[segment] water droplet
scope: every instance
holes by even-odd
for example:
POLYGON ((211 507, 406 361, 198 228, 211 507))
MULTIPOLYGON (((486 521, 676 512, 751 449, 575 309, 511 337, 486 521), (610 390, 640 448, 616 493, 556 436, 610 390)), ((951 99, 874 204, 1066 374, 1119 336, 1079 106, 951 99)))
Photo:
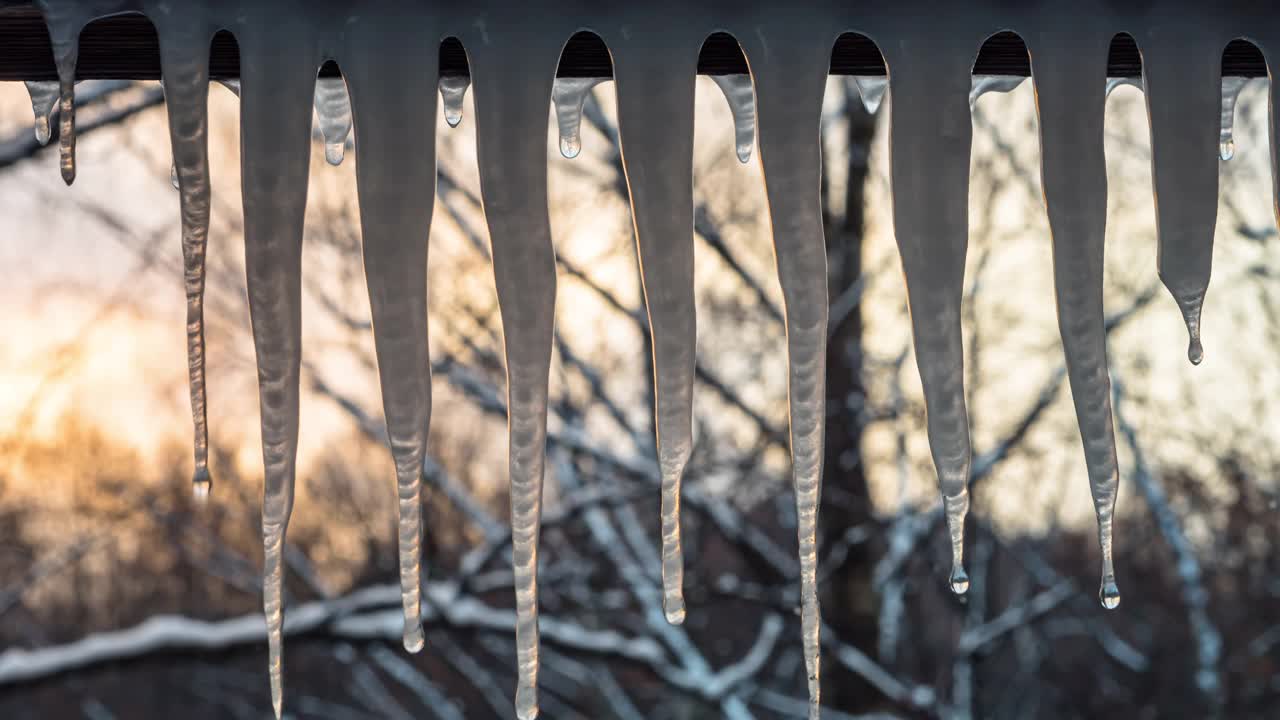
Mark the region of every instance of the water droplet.
POLYGON ((444 118, 449 127, 457 127, 462 120, 464 99, 470 83, 470 76, 441 76, 438 82, 438 86, 442 99, 444 118))
POLYGON ((581 150, 580 127, 585 99, 595 86, 610 79, 601 77, 579 78, 557 78, 553 84, 552 99, 556 113, 559 131, 559 148, 563 157, 570 159, 577 157, 581 150))
POLYGON ((1233 129, 1235 110, 1239 94, 1248 82, 1248 78, 1233 76, 1223 76, 1221 86, 1221 98, 1220 155, 1221 160, 1228 161, 1234 157, 1235 147, 1233 136, 1233 129))
POLYGON ((1101 605, 1106 609, 1111 610, 1115 609, 1120 605, 1121 597, 1119 589, 1114 578, 1105 578, 1100 588, 1099 597, 1101 605))
POLYGON ((965 569, 961 566, 954 566, 951 572, 949 584, 952 592, 958 595, 964 595, 968 591, 970 584, 970 580, 965 569))
POLYGON ((754 88, 750 74, 731 74, 729 75, 712 75, 711 78, 723 93, 729 105, 732 114, 735 130, 735 149, 739 161, 744 164, 750 161, 755 141, 756 118, 754 88))
POLYGON ((37 142, 42 146, 47 145, 51 137, 51 121, 58 104, 60 96, 60 83, 56 81, 26 81, 25 85, 30 97, 34 118, 34 131, 37 142))
POLYGON ((321 133, 324 139, 326 161, 333 166, 340 165, 344 159, 345 149, 352 127, 351 107, 345 79, 341 77, 319 77, 316 84, 314 105, 321 133))
POLYGON ((1202 343, 1198 337, 1194 337, 1190 339, 1188 349, 1188 360, 1194 365, 1198 365, 1202 362, 1204 353, 1202 343))

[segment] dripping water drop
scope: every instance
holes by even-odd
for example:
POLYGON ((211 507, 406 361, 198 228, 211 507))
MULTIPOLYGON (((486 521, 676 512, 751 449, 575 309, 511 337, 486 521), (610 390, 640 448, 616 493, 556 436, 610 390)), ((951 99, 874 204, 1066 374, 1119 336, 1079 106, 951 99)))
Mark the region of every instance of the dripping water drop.
POLYGON ((469 76, 442 76, 439 80, 438 87, 442 97, 444 118, 449 127, 456 127, 461 123, 463 116, 463 104, 466 93, 469 87, 469 76))
POLYGON ((586 78, 557 78, 553 84, 552 98, 556 113, 559 130, 559 148, 563 157, 570 159, 577 157, 581 150, 580 128, 585 100, 595 86, 609 78, 588 77, 586 78))
POLYGON ((56 81, 26 81, 25 85, 30 97, 34 116, 34 132, 37 142, 42 146, 47 145, 51 137, 51 121, 60 97, 60 83, 56 81))
POLYGON ((949 582, 951 591, 957 595, 964 595, 968 591, 970 584, 970 580, 963 566, 955 565, 952 569, 949 582))
POLYGON ((1235 110, 1239 94, 1248 81, 1248 78, 1232 76, 1222 77, 1221 93, 1222 97, 1221 109, 1220 152, 1220 159, 1227 162, 1234 157, 1235 147, 1233 137, 1233 129, 1235 110))
POLYGON ((1203 347, 1199 337, 1194 337, 1190 339, 1188 347, 1188 360, 1194 365, 1199 365, 1203 360, 1203 347))
POLYGON ((319 77, 317 81, 315 96, 315 109, 321 133, 324 139, 326 160, 330 165, 339 166, 344 159, 345 147, 352 128, 352 120, 350 102, 344 77, 319 77))
POLYGON ((1106 609, 1111 610, 1115 609, 1120 605, 1121 599, 1120 591, 1115 581, 1114 577, 1104 577, 1099 593, 1100 604, 1106 609))
POLYGON ((730 74, 728 75, 712 75, 711 78, 723 93, 729 105, 733 118, 735 130, 735 149, 739 161, 744 164, 750 161, 755 140, 755 131, 756 119, 754 90, 751 76, 747 74, 730 74))

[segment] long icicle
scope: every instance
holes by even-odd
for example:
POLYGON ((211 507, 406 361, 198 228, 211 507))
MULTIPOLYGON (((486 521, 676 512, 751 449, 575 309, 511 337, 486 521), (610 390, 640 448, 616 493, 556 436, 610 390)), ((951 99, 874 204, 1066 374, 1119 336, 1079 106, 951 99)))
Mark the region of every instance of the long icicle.
POLYGON ((1210 279, 1218 199, 1219 147, 1221 128, 1221 44, 1206 41, 1193 17, 1163 26, 1159 32, 1138 37, 1143 53, 1143 76, 1151 133, 1153 185, 1155 189, 1159 276, 1178 304, 1188 331, 1188 358, 1194 365, 1202 362, 1201 310, 1210 279))
POLYGON ((202 16, 161 15, 160 49, 173 158, 173 174, 178 184, 181 214, 184 287, 187 303, 187 344, 189 387, 194 436, 193 441, 194 467, 192 485, 194 496, 199 500, 207 499, 212 485, 208 464, 209 447, 208 440, 204 319, 205 263, 210 220, 211 193, 208 160, 208 49, 210 32, 202 16))
POLYGON ((817 527, 823 468, 826 401, 826 362, 828 323, 827 262, 821 201, 822 154, 820 124, 830 51, 809 34, 771 28, 758 38, 750 37, 744 44, 749 58, 765 56, 768 46, 786 49, 777 53, 778 62, 756 64, 756 107, 760 152, 772 228, 776 262, 785 305, 788 358, 788 393, 792 463, 800 565, 802 644, 807 674, 810 720, 820 716, 820 614, 817 589, 817 527))
POLYGON ((264 608, 267 623, 272 704, 277 718, 281 718, 283 699, 283 549, 294 497, 298 430, 301 350, 301 256, 308 176, 313 94, 318 59, 309 52, 302 38, 295 35, 286 43, 271 30, 282 20, 270 10, 244 24, 238 36, 242 55, 241 153, 247 288, 258 368, 264 464, 263 530, 264 540, 264 608))
POLYGON ((515 712, 520 720, 537 718, 539 653, 537 573, 548 406, 548 386, 552 346, 556 288, 556 268, 548 210, 546 137, 548 129, 548 107, 562 39, 532 30, 496 29, 462 39, 468 48, 478 48, 470 55, 477 129, 477 160, 482 198, 492 246, 493 268, 503 330, 507 379, 513 568, 515 579, 518 680, 515 712))
POLYGON ((963 566, 964 524, 968 509, 971 451, 963 385, 963 342, 960 323, 967 241, 970 151, 972 131, 969 98, 971 83, 968 65, 977 46, 967 48, 960 37, 919 36, 919 42, 885 47, 891 91, 890 142, 894 227, 906 279, 916 360, 924 391, 929 439, 950 536, 952 563, 950 583, 953 592, 966 593, 969 582, 963 566))
POLYGON ((694 299, 693 186, 692 182, 695 84, 698 43, 655 42, 665 31, 659 27, 640 28, 612 43, 622 157, 629 191, 645 301, 652 338, 657 446, 661 483, 661 518, 663 597, 664 613, 669 623, 680 624, 685 618, 680 513, 681 479, 692 452, 692 414, 696 343, 696 312, 694 299))
POLYGON ((1042 184, 1052 238, 1055 288, 1059 326, 1096 515, 1102 564, 1099 598, 1104 607, 1116 608, 1121 600, 1113 563, 1113 521, 1119 481, 1107 359, 1103 291, 1104 246, 1107 209, 1107 179, 1104 149, 1104 114, 1108 89, 1105 77, 1109 36, 1099 33, 1091 47, 1080 49, 1084 36, 1064 20, 1062 24, 1027 38, 1033 66, 1041 144, 1042 184))
POLYGON ((59 126, 60 172, 65 183, 70 186, 76 177, 75 86, 79 47, 79 37, 82 27, 97 14, 94 2, 76 4, 65 0, 40 0, 39 4, 46 21, 59 81, 59 126))
POLYGON ((434 123, 436 108, 435 78, 438 52, 416 37, 417 23, 398 21, 394 11, 384 15, 365 12, 348 30, 351 51, 341 68, 350 81, 352 115, 357 124, 357 176, 366 278, 372 313, 376 354, 388 437, 397 477, 399 563, 404 624, 403 643, 408 652, 418 652, 424 644, 420 605, 422 516, 421 483, 432 401, 428 338, 427 283, 428 230, 431 222, 436 174, 434 123))

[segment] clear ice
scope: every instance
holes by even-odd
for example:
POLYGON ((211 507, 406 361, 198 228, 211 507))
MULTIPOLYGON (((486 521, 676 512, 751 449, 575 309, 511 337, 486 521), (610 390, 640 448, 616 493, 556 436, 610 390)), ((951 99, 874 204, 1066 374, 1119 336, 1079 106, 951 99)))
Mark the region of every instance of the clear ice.
POLYGON ((868 114, 875 114, 879 109, 889 85, 889 78, 885 76, 855 76, 853 79, 861 100, 868 114))
POLYGON ((326 161, 335 167, 343 162, 346 144, 352 129, 352 115, 346 80, 342 77, 319 77, 316 82, 315 97, 315 109, 319 127, 324 140, 326 161))
MULTIPOLYGON (((80 31, 95 18, 137 10, 151 18, 159 36, 181 217, 197 494, 209 488, 202 304, 210 200, 207 137, 208 51, 213 32, 226 28, 238 38, 242 67, 241 142, 247 284, 259 378, 263 455, 264 596, 272 705, 278 718, 283 708, 283 548, 293 501, 301 352, 301 256, 314 102, 330 162, 339 162, 354 128, 365 267, 388 438, 395 466, 405 647, 421 649, 421 475, 431 405, 425 271, 435 180, 434 122, 438 92, 448 125, 458 125, 470 77, 438 75, 439 37, 461 39, 476 83, 477 158, 502 322, 507 376, 518 680, 515 714, 524 720, 538 716, 538 552, 556 273, 547 202, 547 105, 557 108, 563 155, 576 156, 583 97, 601 78, 554 79, 564 41, 583 28, 598 32, 612 52, 622 150, 653 343, 655 413, 661 492, 663 607, 671 623, 684 619, 679 487, 691 453, 695 335, 692 174, 695 72, 703 39, 721 29, 739 38, 753 74, 716 77, 734 113, 736 154, 746 162, 757 134, 786 319, 790 429, 799 552, 802 638, 812 719, 819 717, 820 659, 816 537, 823 454, 827 304, 826 260, 820 200, 822 99, 836 34, 855 27, 878 39, 892 75, 852 78, 868 111, 875 113, 891 83, 895 101, 889 122, 894 225, 906 280, 917 363, 924 390, 929 441, 951 540, 951 589, 966 592, 963 541, 971 457, 964 389, 960 314, 966 252, 972 103, 982 92, 1011 89, 1023 79, 971 75, 983 39, 1003 29, 1020 33, 1032 59, 1060 331, 1097 519, 1102 566, 1099 600, 1108 609, 1120 604, 1112 553, 1113 516, 1118 484, 1102 303, 1106 181, 1102 123, 1106 96, 1121 83, 1143 88, 1151 127, 1160 275, 1188 326, 1188 357, 1201 361, 1200 313, 1210 277, 1220 158, 1232 156, 1231 121, 1242 78, 1221 78, 1222 50, 1231 39, 1256 32, 1274 43, 1266 10, 1181 0, 1158 3, 1045 3, 1018 13, 1006 2, 935 3, 917 0, 850 7, 844 2, 778 3, 749 0, 729 13, 703 3, 537 5, 487 0, 447 8, 410 3, 350 3, 320 0, 306 13, 281 0, 233 3, 210 0, 37 0, 47 24, 59 81, 29 83, 38 140, 47 141, 54 104, 59 106, 61 175, 75 180, 75 85, 80 31), (1130 31, 1142 52, 1143 78, 1107 78, 1107 54, 1113 36, 1130 31), (318 67, 333 59, 345 78, 317 78, 318 67)), ((1272 123, 1272 173, 1280 175, 1280 146, 1272 123)), ((241 81, 219 80, 236 93, 241 81)))
POLYGON ((56 81, 26 81, 25 85, 30 97, 34 118, 34 132, 37 142, 42 146, 47 145, 51 137, 51 129, 50 124, 53 114, 59 103, 60 97, 60 83, 56 81))
POLYGON ((442 100, 444 117, 449 127, 456 127, 462 122, 465 95, 470 85, 470 76, 441 76, 438 83, 438 87, 442 100))
POLYGON ((969 99, 971 109, 976 106, 977 100, 984 94, 991 92, 1008 93, 1020 86, 1027 78, 1018 76, 996 75, 973 75, 969 99))
POLYGON ((1222 78, 1222 93, 1220 127, 1219 155, 1221 160, 1228 161, 1234 157, 1235 147, 1233 136, 1235 109, 1239 94, 1248 82, 1248 78, 1233 76, 1222 78))
POLYGON ((583 77, 570 78, 556 78, 553 84, 552 101, 556 114, 559 133, 559 149, 562 156, 569 159, 577 157, 581 150, 580 128, 585 100, 597 85, 611 78, 583 77))
POLYGON ((684 31, 667 36, 661 24, 648 24, 605 39, 613 55, 621 152, 630 198, 645 302, 651 331, 658 461, 661 480, 661 518, 663 609, 668 621, 677 625, 685 620, 680 509, 681 481, 693 449, 692 413, 696 352, 696 313, 694 295, 693 185, 692 180, 696 65, 702 38, 684 31))
POLYGON ((735 131, 735 151, 740 162, 744 164, 749 163, 755 142, 756 114, 754 90, 751 76, 747 74, 729 74, 727 75, 712 75, 711 78, 723 93, 732 113, 735 131))

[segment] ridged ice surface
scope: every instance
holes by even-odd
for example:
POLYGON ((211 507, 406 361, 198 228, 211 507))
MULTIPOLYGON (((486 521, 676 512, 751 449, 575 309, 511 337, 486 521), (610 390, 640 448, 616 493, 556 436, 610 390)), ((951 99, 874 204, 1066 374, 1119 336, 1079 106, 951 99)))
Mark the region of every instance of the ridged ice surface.
POLYGON ((553 82, 552 101, 556 114, 559 133, 559 147, 561 155, 568 159, 576 158, 581 150, 580 128, 585 100, 597 84, 609 80, 609 78, 558 78, 553 82))
MULTIPOLYGON (((241 52, 242 182, 247 283, 259 377, 264 469, 264 595, 272 704, 278 717, 283 708, 283 552, 295 481, 301 347, 301 257, 314 102, 330 162, 339 161, 354 126, 364 257, 389 445, 395 463, 405 647, 421 648, 421 473, 431 406, 425 272, 435 179, 434 125, 438 94, 448 124, 460 122, 463 100, 473 80, 481 192, 490 232, 506 359, 518 677, 516 715, 525 719, 538 715, 538 551, 556 275, 547 203, 547 109, 556 105, 563 155, 577 155, 582 101, 600 78, 554 79, 561 49, 575 31, 597 32, 612 53, 623 158, 652 336, 665 616, 674 623, 684 618, 679 486, 691 454, 696 328, 693 285, 693 192, 694 82, 699 51, 709 33, 726 30, 740 40, 752 74, 717 78, 734 113, 736 153, 745 160, 758 140, 786 319, 790 432, 797 517, 802 638, 812 719, 819 715, 820 659, 816 534, 823 454, 827 306, 819 127, 832 46, 841 31, 864 33, 880 46, 891 74, 853 79, 869 112, 892 90, 888 127, 894 226, 907 285, 916 360, 924 391, 927 431, 952 546, 951 589, 968 590, 963 558, 971 453, 966 409, 960 319, 967 241, 972 102, 984 91, 1011 89, 1023 79, 971 75, 982 41, 1001 30, 1019 32, 1029 48, 1039 116, 1044 196, 1052 235, 1055 290, 1060 330, 1098 523, 1103 606, 1120 604, 1111 546, 1118 480, 1102 304, 1106 182, 1102 124, 1106 95, 1123 82, 1143 87, 1150 120, 1160 273, 1187 325, 1191 362, 1202 359, 1200 316, 1210 277, 1219 160, 1232 154, 1231 123, 1240 78, 1221 78, 1222 50, 1232 38, 1247 37, 1272 54, 1280 48, 1280 24, 1265 3, 1164 0, 1143 3, 980 0, 952 3, 910 0, 879 4, 657 1, 653 3, 484 0, 458 4, 264 0, 38 0, 48 25, 59 82, 30 84, 38 137, 58 104, 61 172, 68 184, 75 178, 75 86, 79 31, 94 18, 136 10, 149 16, 159 35, 182 229, 197 490, 208 483, 202 302, 210 204, 207 137, 208 47, 215 30, 233 32, 241 52), (1107 78, 1107 48, 1119 32, 1131 33, 1143 53, 1142 78, 1107 78), (453 35, 466 47, 471 77, 438 77, 439 43, 453 35), (317 69, 333 59, 344 77, 317 81, 317 69)), ((1273 119, 1271 153, 1275 178, 1278 147, 1273 119)))

